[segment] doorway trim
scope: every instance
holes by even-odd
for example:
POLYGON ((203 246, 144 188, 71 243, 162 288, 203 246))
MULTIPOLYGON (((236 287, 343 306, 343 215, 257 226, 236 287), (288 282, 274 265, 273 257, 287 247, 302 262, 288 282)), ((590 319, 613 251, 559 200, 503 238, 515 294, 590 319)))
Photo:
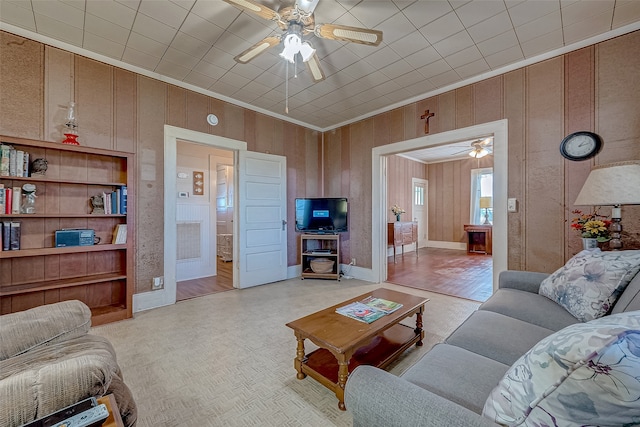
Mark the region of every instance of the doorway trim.
MULTIPOLYGON (((134 294, 134 312, 175 304, 176 300, 176 264, 177 258, 175 242, 176 238, 177 164, 177 140, 206 145, 216 148, 234 151, 234 164, 237 164, 238 152, 247 150, 247 142, 241 141, 164 124, 164 273, 164 288, 160 290, 134 294)), ((235 218, 237 214, 237 208, 234 212, 234 252, 237 251, 237 232, 238 222, 235 218)), ((237 287, 237 274, 233 274, 234 287, 237 287)), ((234 173, 234 181, 238 180, 234 173)))
POLYGON ((372 277, 375 282, 380 282, 387 279, 386 236, 386 226, 387 186, 386 182, 387 168, 386 156, 414 150, 431 146, 442 145, 475 138, 482 136, 493 136, 494 140, 493 152, 494 158, 494 216, 493 239, 493 290, 497 289, 499 272, 507 269, 508 248, 507 229, 508 161, 508 123, 506 119, 495 121, 431 135, 427 135, 413 139, 373 148, 372 153, 372 206, 378 206, 380 209, 372 209, 372 277))

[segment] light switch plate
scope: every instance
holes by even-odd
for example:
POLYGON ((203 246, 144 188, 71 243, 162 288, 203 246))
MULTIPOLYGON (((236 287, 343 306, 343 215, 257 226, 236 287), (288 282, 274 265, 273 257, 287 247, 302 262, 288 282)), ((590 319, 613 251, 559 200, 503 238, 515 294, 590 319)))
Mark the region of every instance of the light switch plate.
POLYGON ((508 201, 507 206, 508 212, 517 212, 517 199, 515 198, 508 198, 508 201))

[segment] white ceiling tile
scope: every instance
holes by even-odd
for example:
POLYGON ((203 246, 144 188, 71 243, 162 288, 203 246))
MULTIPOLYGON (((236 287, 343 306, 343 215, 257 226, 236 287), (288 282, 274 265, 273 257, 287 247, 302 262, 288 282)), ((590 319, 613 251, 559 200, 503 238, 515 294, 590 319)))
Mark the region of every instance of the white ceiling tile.
POLYGON ((416 1, 416 2, 404 9, 403 12, 408 19, 414 24, 416 28, 420 28, 451 12, 453 10, 447 1, 416 1))
MULTIPOLYGON (((57 0, 33 0, 32 3, 34 12, 39 15, 47 17, 60 23, 73 26, 80 29, 84 28, 84 15, 83 11, 57 0)), ((38 20, 36 17, 36 24, 38 24, 38 20)))
MULTIPOLYGON (((354 43, 328 40, 327 42, 337 47, 332 51, 334 52, 340 49, 346 49, 355 55, 360 59, 364 58, 370 55, 376 51, 380 47, 366 45, 358 43, 354 43)), ((383 44, 385 43, 383 39, 383 44)), ((384 34, 383 37, 384 40, 384 34)))
POLYGON ((561 29, 562 25, 561 15, 559 9, 557 11, 515 28, 520 43, 528 41, 560 29, 561 29))
POLYGON ((464 27, 454 11, 425 26, 420 28, 419 30, 432 45, 436 44, 436 43, 464 30, 464 27))
POLYGON ((399 76, 403 86, 411 85, 415 83, 424 81, 425 77, 418 71, 414 70, 410 72, 401 76, 399 76))
POLYGON ((401 89, 401 86, 393 80, 389 80, 385 82, 376 86, 376 90, 383 95, 384 95, 397 91, 401 89))
POLYGON ((178 64, 173 63, 166 60, 161 60, 155 70, 156 72, 175 79, 179 80, 183 80, 189 73, 190 69, 182 66, 178 64))
POLYGON ((83 34, 82 29, 69 25, 65 25, 65 23, 40 14, 35 14, 35 22, 39 33, 76 46, 82 46, 83 34))
POLYGON ((229 97, 232 97, 234 93, 238 90, 238 88, 234 86, 224 82, 222 82, 219 80, 213 84, 209 89, 218 94, 229 97))
POLYGON ((175 29, 178 29, 186 17, 188 12, 188 11, 174 3, 168 1, 146 0, 142 0, 138 12, 143 14, 175 29))
POLYGON ((610 21, 612 19, 615 0, 583 0, 578 2, 574 2, 565 6, 564 2, 561 9, 562 17, 562 23, 565 27, 585 21, 588 21, 591 17, 601 16, 607 13, 610 21))
POLYGON ((226 52, 225 52, 214 46, 209 51, 205 56, 203 60, 210 63, 222 68, 227 69, 233 67, 236 63, 234 59, 233 60, 234 56, 226 52))
POLYGON ((491 70, 484 58, 482 58, 472 62, 455 68, 456 73, 463 79, 469 78, 486 72, 491 70))
POLYGON ((93 15, 87 13, 85 20, 86 32, 107 39, 124 46, 127 42, 130 31, 128 28, 124 28, 93 15))
POLYGON ((123 4, 112 1, 91 1, 87 2, 87 8, 86 6, 87 13, 115 24, 121 27, 130 28, 134 21, 136 15, 136 11, 128 7, 123 4))
POLYGON ((433 46, 440 55, 444 57, 448 56, 474 45, 474 43, 467 31, 462 31, 458 33, 436 43, 433 46))
POLYGON ((239 88, 243 87, 250 82, 250 79, 239 75, 233 72, 227 72, 224 76, 219 79, 219 82, 226 83, 239 88))
POLYGON ((389 47, 385 46, 386 47, 380 47, 374 53, 369 56, 365 58, 365 61, 372 65, 374 68, 379 69, 391 64, 401 59, 401 57, 389 47))
POLYGON ((523 60, 524 58, 522 51, 519 45, 517 45, 510 48, 492 54, 484 57, 490 67, 494 69, 523 60))
POLYGON ((252 45, 272 34, 281 34, 281 32, 277 27, 277 26, 269 21, 261 19, 257 20, 247 14, 243 14, 227 27, 227 31, 232 33, 242 39, 247 41, 252 45))
POLYGON ((177 32, 177 30, 165 24, 155 20, 143 14, 137 13, 132 29, 132 31, 152 39, 162 44, 169 45, 177 32))
POLYGON ((363 61, 359 61, 343 69, 342 71, 356 79, 361 78, 375 71, 373 67, 369 64, 363 61))
POLYGON ((503 12, 506 12, 506 8, 503 1, 485 1, 475 1, 469 2, 460 7, 456 8, 455 12, 466 27, 472 26, 480 22, 488 19, 503 12))
MULTIPOLYGON (((414 97, 425 94, 432 90, 436 89, 440 86, 437 86, 430 81, 427 80, 408 86, 403 89, 404 92, 409 94, 409 96, 414 97)), ((395 101, 401 101, 404 98, 400 98, 395 101)), ((398 92, 400 96, 403 92, 398 92)))
POLYGON ((249 63, 247 64, 237 64, 232 68, 231 68, 230 72, 244 77, 250 80, 253 80, 261 74, 263 70, 249 63))
POLYGON ((222 28, 225 28, 237 18, 242 12, 241 10, 221 0, 212 1, 208 0, 197 0, 191 10, 191 12, 210 22, 214 23, 222 28))
POLYGON ((443 87, 454 83, 461 80, 458 74, 452 70, 433 77, 428 80, 437 87, 443 87))
POLYGON ((160 58, 135 49, 128 45, 125 49, 122 60, 130 64, 149 70, 154 71, 160 61, 160 58))
POLYGON ((479 43, 477 45, 478 48, 484 56, 492 55, 493 54, 515 46, 519 45, 518 39, 516 35, 514 30, 510 30, 497 36, 479 43))
POLYGON ((614 29, 635 22, 640 21, 640 2, 636 0, 616 0, 616 7, 614 12, 613 23, 612 28, 614 29))
POLYGON ((174 48, 170 46, 166 51, 162 58, 162 62, 169 62, 180 65, 190 70, 194 67, 199 63, 200 59, 187 54, 174 48))
POLYGON ((384 74, 391 79, 395 79, 401 75, 413 70, 415 68, 404 60, 400 60, 380 70, 384 74))
POLYGON ((563 41, 562 30, 557 30, 521 44, 525 58, 529 58, 536 55, 552 50, 557 49, 563 46, 563 41))
POLYGON ((405 58, 406 62, 412 66, 417 69, 426 65, 434 62, 442 58, 440 54, 439 54, 434 47, 429 46, 405 58))
POLYGON ((388 19, 379 24, 376 29, 383 32, 383 43, 392 43, 404 37, 412 32, 417 28, 409 21, 403 13, 398 12, 388 19))
POLYGON ((227 31, 225 31, 218 39, 216 43, 216 47, 230 54, 234 57, 247 49, 254 44, 248 42, 237 36, 227 31))
POLYGON ((399 12, 399 10, 393 2, 387 1, 364 1, 359 3, 349 11, 359 21, 367 28, 374 28, 379 24, 399 12))
POLYGON ((187 34, 204 42, 212 45, 224 31, 224 29, 216 25, 193 13, 189 13, 183 24, 180 28, 180 32, 187 34))
POLYGON ((585 20, 564 27, 564 44, 570 44, 585 39, 610 30, 611 28, 612 15, 611 11, 607 11, 599 15, 589 17, 585 20))
POLYGON ((332 23, 341 16, 348 11, 338 2, 334 0, 320 0, 314 12, 315 19, 317 24, 322 23, 332 23))
POLYGON ((117 43, 106 38, 86 32, 84 36, 83 48, 88 49, 94 52, 113 58, 120 60, 121 59, 125 49, 125 45, 117 43))
POLYGON ((187 10, 190 10, 194 4, 195 2, 195 0, 169 0, 173 3, 187 10))
POLYGON ((430 78, 435 76, 452 70, 452 69, 444 59, 442 59, 420 68, 418 70, 425 78, 430 78))
POLYGON ((421 33, 417 31, 413 31, 408 35, 403 38, 398 40, 394 42, 389 45, 392 49, 402 57, 405 57, 414 53, 429 46, 430 45, 421 33))
POLYGON ((464 65, 478 60, 482 58, 482 55, 476 46, 471 46, 451 55, 444 58, 446 61, 452 68, 456 69, 464 65))
POLYGON ((129 37, 127 44, 127 46, 137 51, 142 52, 155 57, 160 58, 163 56, 168 46, 143 35, 133 32, 132 32, 129 37))
POLYGON ((473 26, 467 29, 475 44, 496 36, 514 28, 507 12, 505 11, 473 26))
POLYGON ((178 33, 172 42, 170 46, 178 50, 196 58, 200 59, 208 52, 211 47, 211 45, 203 42, 184 33, 178 31, 178 33))
POLYGON ((79 10, 84 12, 86 4, 85 0, 60 0, 61 2, 66 4, 67 5, 75 8, 79 10))
POLYGON ((117 4, 118 3, 121 4, 135 11, 137 11, 139 7, 140 3, 141 0, 115 0, 117 4))
POLYGON ((227 71, 227 69, 222 68, 205 61, 201 61, 194 67, 194 71, 207 76, 215 80, 221 78, 227 71))
MULTIPOLYGON (((26 3, 24 2, 16 2, 2 1, 0 4, 0 16, 2 16, 2 21, 23 28, 33 31, 36 31, 35 19, 33 12, 30 7, 27 8, 20 5, 20 3, 26 3)), ((30 6, 30 3, 27 3, 30 6)))
POLYGON ((337 69, 341 70, 358 61, 359 57, 353 53, 348 49, 344 47, 335 51, 323 59, 323 63, 327 63, 330 64, 337 69))
POLYGON ((514 26, 517 27, 533 21, 551 13, 559 11, 560 6, 558 1, 540 0, 529 0, 527 1, 520 2, 514 5, 507 3, 508 11, 514 26))

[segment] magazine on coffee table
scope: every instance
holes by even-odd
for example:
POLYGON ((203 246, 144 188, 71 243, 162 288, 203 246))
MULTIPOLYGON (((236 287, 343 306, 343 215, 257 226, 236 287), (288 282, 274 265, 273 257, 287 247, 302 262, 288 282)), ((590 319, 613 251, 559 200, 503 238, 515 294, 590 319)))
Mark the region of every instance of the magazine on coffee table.
POLYGON ((388 314, 392 313, 402 307, 403 305, 399 303, 380 298, 369 296, 360 302, 369 306, 380 310, 388 314))
POLYGON ((336 312, 343 315, 365 323, 371 323, 387 314, 383 311, 369 306, 360 302, 354 302, 345 306, 337 308, 336 312))

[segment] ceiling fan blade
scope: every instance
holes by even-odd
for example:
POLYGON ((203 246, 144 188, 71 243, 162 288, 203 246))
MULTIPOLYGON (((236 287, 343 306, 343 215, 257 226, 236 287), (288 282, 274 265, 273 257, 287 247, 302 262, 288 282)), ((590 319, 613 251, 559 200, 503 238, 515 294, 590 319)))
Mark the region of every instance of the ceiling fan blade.
POLYGON ((231 5, 257 15, 265 19, 276 21, 280 21, 280 15, 273 10, 261 4, 255 2, 251 0, 223 0, 231 5))
POLYGON ((382 42, 383 34, 381 31, 362 28, 331 24, 320 24, 315 27, 314 32, 316 36, 328 39, 345 41, 350 42, 354 42, 367 45, 377 46, 382 42))
POLYGON ((320 62, 318 57, 315 52, 312 57, 306 62, 307 68, 311 74, 312 78, 313 78, 314 82, 318 82, 324 80, 325 78, 324 74, 320 66, 320 62))
POLYGON ((238 62, 243 64, 247 63, 271 47, 276 45, 280 43, 280 37, 270 36, 257 43, 234 58, 238 62))

